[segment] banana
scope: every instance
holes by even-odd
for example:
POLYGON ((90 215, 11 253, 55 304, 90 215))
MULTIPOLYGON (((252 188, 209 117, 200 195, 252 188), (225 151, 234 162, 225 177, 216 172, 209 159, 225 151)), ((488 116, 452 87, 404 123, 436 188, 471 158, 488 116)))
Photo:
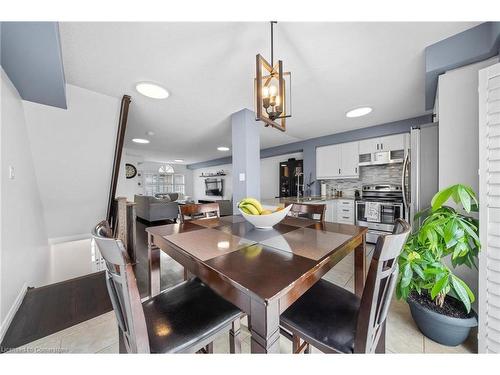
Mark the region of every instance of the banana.
POLYGON ((260 202, 254 198, 251 198, 249 197, 244 199, 240 202, 240 206, 242 204, 249 204, 253 206, 258 210, 259 214, 263 211, 263 208, 260 202))
POLYGON ((252 213, 251 214, 250 210, 243 206, 238 207, 246 214, 247 214, 251 215, 252 213))
POLYGON ((250 214, 255 215, 260 215, 260 213, 256 207, 255 207, 251 204, 244 203, 239 205, 242 210, 245 209, 251 212, 250 213, 250 214))

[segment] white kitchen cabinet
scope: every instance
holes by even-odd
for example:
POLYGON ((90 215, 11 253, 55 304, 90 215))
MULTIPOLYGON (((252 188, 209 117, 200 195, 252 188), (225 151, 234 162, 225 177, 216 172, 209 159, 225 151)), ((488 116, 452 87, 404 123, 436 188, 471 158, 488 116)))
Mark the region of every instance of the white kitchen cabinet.
POLYGON ((398 134, 396 135, 388 136, 380 138, 380 144, 381 150, 386 151, 404 150, 405 148, 404 143, 405 145, 404 134, 398 134))
POLYGON ((352 142, 348 143, 344 143, 340 145, 341 158, 341 171, 340 176, 345 177, 359 177, 359 171, 358 167, 359 159, 359 142, 352 142))
POLYGON ((359 177, 359 170, 358 166, 359 158, 358 142, 347 143, 320 147, 316 149, 316 173, 317 179, 355 178, 359 177))
POLYGON ((401 150, 405 149, 405 134, 397 134, 390 136, 375 138, 359 141, 359 154, 367 154, 382 151, 390 151, 401 150))
POLYGON ((338 199, 337 202, 337 216, 335 221, 341 223, 354 225, 355 221, 354 201, 349 199, 338 199))
POLYGON ((335 200, 325 201, 326 206, 325 219, 325 221, 330 222, 336 222, 337 214, 337 201, 335 200))

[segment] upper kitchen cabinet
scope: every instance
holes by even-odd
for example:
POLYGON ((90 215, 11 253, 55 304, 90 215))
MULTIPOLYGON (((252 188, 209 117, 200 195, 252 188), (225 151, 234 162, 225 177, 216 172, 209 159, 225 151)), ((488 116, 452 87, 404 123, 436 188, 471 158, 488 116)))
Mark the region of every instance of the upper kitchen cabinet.
POLYGON ((316 153, 316 169, 317 179, 359 178, 359 173, 358 162, 359 156, 358 142, 347 143, 327 146, 317 148, 316 153))
POLYGON ((405 146, 405 138, 404 134, 399 134, 395 135, 387 136, 385 137, 375 138, 359 141, 359 154, 368 154, 377 152, 382 151, 389 151, 404 150, 405 146))

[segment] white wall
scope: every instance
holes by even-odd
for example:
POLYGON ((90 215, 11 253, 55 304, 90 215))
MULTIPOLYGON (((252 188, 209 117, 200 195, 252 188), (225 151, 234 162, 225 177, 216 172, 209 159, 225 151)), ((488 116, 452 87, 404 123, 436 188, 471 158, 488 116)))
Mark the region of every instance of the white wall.
MULTIPOLYGON (((193 170, 193 198, 196 202, 200 199, 212 200, 223 199, 232 199, 232 164, 225 164, 225 165, 203 168, 193 170), (205 194, 205 186, 204 177, 199 177, 203 173, 214 173, 222 169, 228 174, 223 177, 225 181, 223 198, 207 196, 205 194)), ((286 161, 290 158, 303 159, 303 153, 293 153, 279 156, 261 159, 261 163, 260 167, 261 173, 261 199, 266 199, 273 198, 279 195, 279 162, 286 161)))
MULTIPOLYGON (((498 62, 498 57, 485 61, 449 71, 439 77, 439 96, 438 100, 439 124, 439 189, 458 183, 470 185, 478 195, 479 192, 479 177, 478 172, 479 166, 478 105, 479 101, 478 92, 478 70, 498 62)), ((478 275, 477 271, 461 266, 456 272, 459 277, 463 278, 477 295, 478 275)))
POLYGON ((228 200, 232 199, 232 164, 226 164, 218 166, 203 168, 192 170, 192 185, 193 183, 192 195, 193 199, 197 202, 199 200, 222 200, 220 199, 228 200), (205 193, 205 177, 200 177, 201 174, 215 173, 221 170, 225 171, 227 176, 220 176, 220 178, 224 179, 223 196, 224 197, 208 196, 205 193))
POLYGON ((72 237, 90 233, 91 228, 99 221, 105 218, 111 175, 119 111, 119 99, 68 84, 66 89, 68 109, 65 110, 29 102, 24 103, 28 132, 34 158, 35 168, 40 190, 48 236, 50 238, 72 237))
POLYGON ((11 308, 22 290, 27 286, 39 286, 44 284, 49 280, 50 268, 49 249, 42 207, 30 145, 22 102, 18 93, 2 69, 1 74, 1 194, 1 234, 0 311, 0 323, 6 328, 7 319, 12 318, 8 311, 14 312, 11 308), (9 166, 14 166, 15 178, 9 179, 9 166))
POLYGON ((298 160, 303 159, 303 153, 292 153, 294 154, 289 154, 261 159, 261 199, 270 199, 279 196, 279 166, 280 162, 286 161, 291 158, 294 158, 298 160))

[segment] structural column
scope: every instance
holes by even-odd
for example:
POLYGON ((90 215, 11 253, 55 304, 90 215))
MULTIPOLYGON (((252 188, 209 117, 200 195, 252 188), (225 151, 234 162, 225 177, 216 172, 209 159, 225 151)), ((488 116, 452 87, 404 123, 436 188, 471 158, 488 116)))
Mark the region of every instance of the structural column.
POLYGON ((232 170, 233 204, 233 211, 237 214, 237 203, 242 199, 246 197, 252 197, 260 200, 260 136, 259 127, 264 125, 260 122, 255 121, 255 116, 253 112, 247 109, 244 109, 231 115, 232 131, 232 170))

